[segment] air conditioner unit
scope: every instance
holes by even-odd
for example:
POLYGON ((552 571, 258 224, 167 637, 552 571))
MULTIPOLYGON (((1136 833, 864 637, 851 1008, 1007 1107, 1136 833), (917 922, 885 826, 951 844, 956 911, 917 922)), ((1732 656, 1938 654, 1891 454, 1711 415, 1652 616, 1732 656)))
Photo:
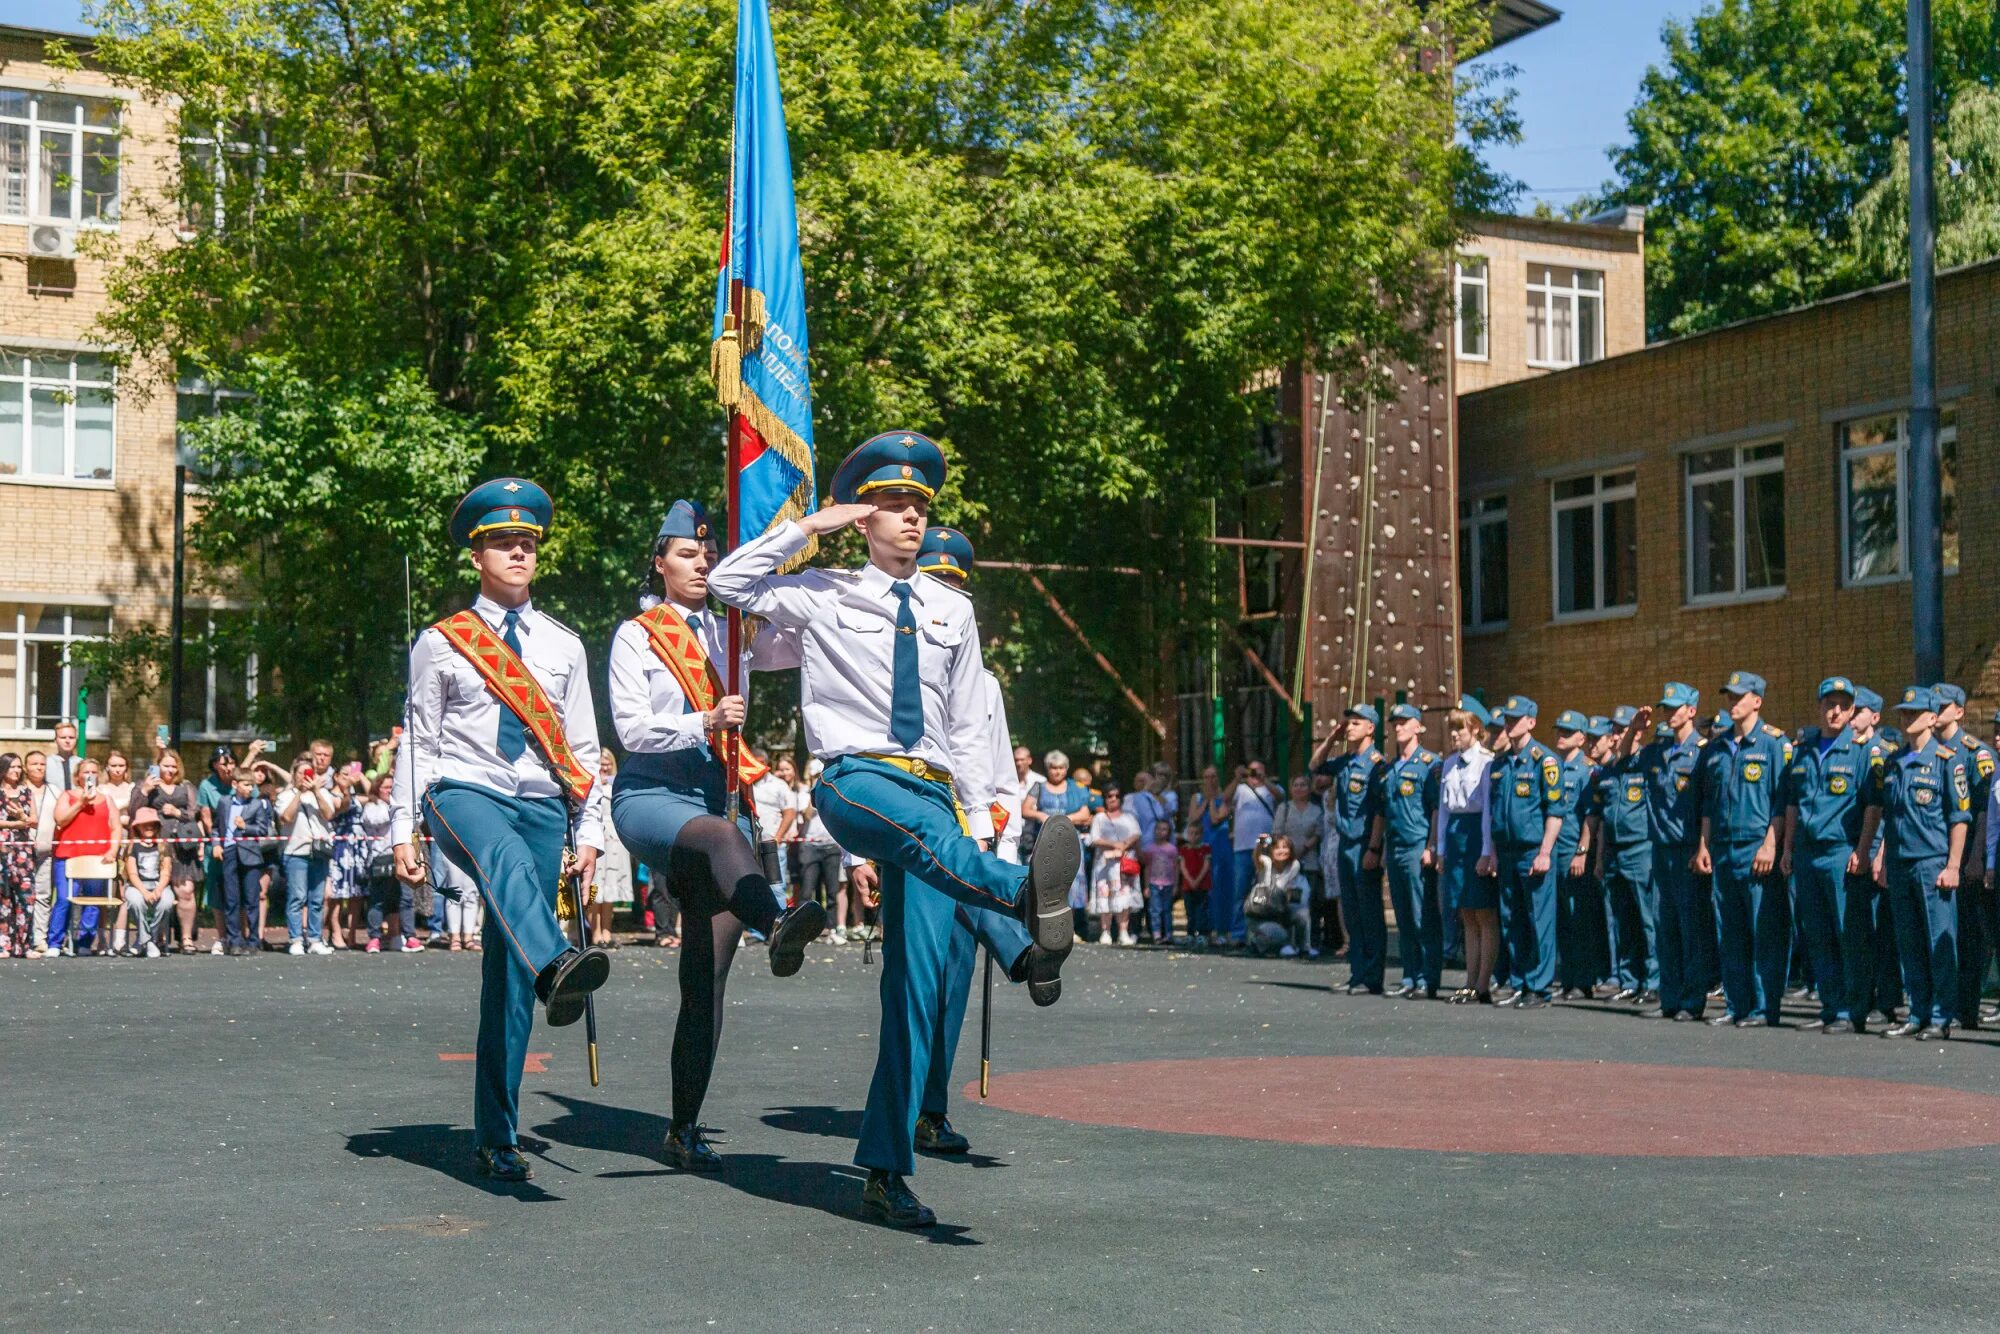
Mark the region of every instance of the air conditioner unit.
POLYGON ((44 223, 31 225, 28 234, 29 253, 32 257, 54 259, 74 259, 77 254, 77 228, 67 224, 44 223))

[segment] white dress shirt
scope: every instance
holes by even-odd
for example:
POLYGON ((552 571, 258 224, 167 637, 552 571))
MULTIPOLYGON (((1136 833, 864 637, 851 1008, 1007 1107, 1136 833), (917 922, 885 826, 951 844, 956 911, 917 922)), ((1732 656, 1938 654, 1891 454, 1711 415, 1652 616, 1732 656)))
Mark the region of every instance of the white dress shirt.
POLYGON ((1441 791, 1439 804, 1434 820, 1433 849, 1441 858, 1445 848, 1445 827, 1450 816, 1478 813, 1481 817, 1481 857, 1493 855, 1487 775, 1494 758, 1492 753, 1482 745, 1475 745, 1468 750, 1453 752, 1444 759, 1440 777, 1441 791))
POLYGON ((954 768, 957 757, 985 756, 990 744, 980 651, 971 602, 963 593, 919 571, 910 575, 910 610, 915 620, 924 735, 910 748, 895 740, 890 732, 898 599, 892 591, 893 577, 873 564, 854 570, 810 569, 784 576, 773 571, 804 549, 807 537, 796 523, 786 523, 729 554, 709 573, 709 589, 719 600, 800 632, 801 711, 808 748, 824 761, 851 754, 884 754, 915 758, 954 772, 956 794, 976 832, 995 793, 990 761, 972 760, 972 771, 960 776, 954 768))
MULTIPOLYGON (((448 779, 523 798, 559 798, 565 794, 546 765, 531 734, 520 758, 509 762, 499 754, 498 737, 502 705, 476 667, 434 627, 425 629, 412 651, 406 729, 398 749, 394 782, 392 838, 398 844, 412 840, 418 798, 435 780, 448 779)), ((517 631, 521 658, 554 707, 576 762, 590 775, 598 775, 600 751, 583 644, 574 632, 523 602, 517 631)), ((601 850, 605 782, 599 780, 575 821, 577 844, 601 850)), ((471 608, 499 636, 507 610, 482 594, 471 608)))
MULTIPOLYGON (((621 624, 613 636, 608 665, 610 711, 618 741, 629 753, 661 753, 707 745, 703 711, 693 709, 673 672, 652 648, 649 632, 635 618, 621 624)), ((750 673, 798 666, 797 633, 766 625, 741 652, 741 693, 748 701, 750 673)), ((689 622, 726 693, 728 686, 726 613, 671 604, 689 622)))
POLYGON ((1023 793, 1012 759, 1012 746, 1002 689, 996 676, 989 670, 981 668, 986 714, 986 752, 973 761, 974 778, 959 778, 968 768, 968 760, 954 766, 955 784, 978 782, 989 786, 994 794, 989 804, 977 813, 967 808, 967 820, 977 838, 995 838, 995 853, 1008 861, 1017 863, 1023 793), (998 804, 1007 815, 1004 831, 995 836, 990 805, 998 804))

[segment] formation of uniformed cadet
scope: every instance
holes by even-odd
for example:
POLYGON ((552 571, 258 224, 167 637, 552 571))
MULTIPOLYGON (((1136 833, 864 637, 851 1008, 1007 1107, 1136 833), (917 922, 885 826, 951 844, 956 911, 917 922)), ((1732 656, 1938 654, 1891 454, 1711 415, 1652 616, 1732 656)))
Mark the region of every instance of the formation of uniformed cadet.
POLYGON ((1335 866, 1344 928, 1347 932, 1350 967, 1348 993, 1385 994, 1386 922, 1382 911, 1380 860, 1370 867, 1368 851, 1381 794, 1380 773, 1387 763, 1374 742, 1381 717, 1371 705, 1357 704, 1346 709, 1339 737, 1346 749, 1337 757, 1326 756, 1334 735, 1323 742, 1313 757, 1316 770, 1329 776, 1332 783, 1326 801, 1329 818, 1337 839, 1335 866))
MULTIPOLYGON (((1990 871, 2000 854, 1996 751, 1964 726, 1965 692, 1949 684, 1906 688, 1895 707, 1900 733, 1882 732, 1883 698, 1843 676, 1820 682, 1820 725, 1790 738, 1764 717, 1764 678, 1737 670, 1721 685, 1727 708, 1707 717, 1694 686, 1669 681, 1654 707, 1619 706, 1604 718, 1567 710, 1557 718, 1553 752, 1535 739, 1536 702, 1514 695, 1490 713, 1470 696, 1450 712, 1448 760, 1422 748, 1420 714, 1405 704, 1392 713, 1394 753, 1386 758, 1373 747, 1374 710, 1356 705, 1345 717, 1346 754, 1320 767, 1335 778, 1327 797, 1347 917, 1363 924, 1382 897, 1360 877, 1385 864, 1402 939, 1403 979, 1394 996, 1435 995, 1442 969, 1425 910, 1455 911, 1467 928, 1468 982, 1452 1000, 1495 1000, 1528 1009, 1546 1003, 1553 978, 1565 1000, 1578 995, 1646 1005, 1650 1018, 1701 1020, 1712 997, 1725 1002, 1710 1024, 1743 1028, 1778 1026, 1789 982, 1802 976, 1818 1010, 1801 1028, 1833 1034, 1864 1032, 1879 1013, 1889 1035, 1935 1039, 1983 1022, 1978 999, 2000 937, 2000 905, 1990 871), (1482 945, 1481 928, 1497 906, 1502 948, 1482 945), (1436 869, 1434 895, 1417 872, 1436 869), (1414 834, 1419 811, 1430 831, 1414 834)), ((1382 992, 1380 964, 1358 933, 1348 990, 1382 992)))
POLYGON ((428 627, 411 650, 406 730, 397 754, 392 837, 397 874, 412 884, 423 878, 418 829, 427 830, 433 846, 473 882, 485 905, 480 1015, 474 1062, 476 1156, 482 1173, 505 1181, 526 1181, 533 1173, 519 1146, 517 1124, 519 1087, 537 1000, 553 1027, 581 1019, 587 998, 608 977, 609 958, 602 950, 571 945, 554 908, 569 837, 580 883, 588 884, 603 840, 601 802, 592 799, 600 752, 583 645, 574 632, 531 606, 538 545, 552 519, 553 505, 544 489, 525 479, 503 478, 481 484, 463 499, 450 520, 451 537, 470 552, 481 590, 471 607, 428 627))
POLYGON ((1026 868, 1003 861, 984 845, 993 838, 990 724, 976 624, 966 594, 917 569, 930 502, 945 482, 946 461, 935 443, 914 432, 891 432, 865 441, 842 462, 832 479, 834 504, 746 543, 709 572, 709 587, 721 601, 800 634, 802 720, 807 746, 824 765, 814 801, 828 829, 846 850, 879 863, 884 938, 880 1045, 854 1161, 867 1170, 863 1211, 895 1226, 928 1226, 936 1217, 909 1190, 920 1090, 930 1074, 951 952, 962 911, 986 940, 1002 934, 983 914, 1017 918, 1033 943, 1019 970, 1032 986, 1049 987, 1073 943, 1069 890, 1081 861, 1081 842, 1067 821, 1045 825, 1026 868), (776 573, 815 537, 852 527, 866 538, 869 562, 858 569, 776 573))

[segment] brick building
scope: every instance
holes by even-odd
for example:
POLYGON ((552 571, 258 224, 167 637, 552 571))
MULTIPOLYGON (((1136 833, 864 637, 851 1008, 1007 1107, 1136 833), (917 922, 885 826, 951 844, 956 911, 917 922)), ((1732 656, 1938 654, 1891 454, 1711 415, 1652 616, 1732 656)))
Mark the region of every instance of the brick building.
MULTIPOLYGON (((1768 677, 1772 717, 1788 727, 1809 720, 1819 679, 1845 673, 1887 694, 1904 685, 1913 663, 1907 576, 1908 287, 1898 283, 1465 395, 1459 400, 1461 546, 1480 583, 1461 599, 1467 684, 1535 697, 1544 707, 1608 712, 1615 703, 1650 701, 1664 679, 1687 680, 1712 700, 1727 671, 1743 667, 1768 677)), ((1987 707, 2000 697, 2000 587, 1976 573, 2000 560, 2000 525, 1986 523, 1982 499, 2000 491, 2000 463, 1988 446, 2000 429, 2000 261, 1941 274, 1937 322, 1945 484, 1947 670, 1987 707)))
MULTIPOLYGON (((24 541, 0 578, 0 751, 45 743, 56 718, 75 715, 83 674, 70 649, 78 642, 144 626, 167 629, 171 604, 176 415, 183 407, 170 366, 113 367, 94 327, 106 304, 106 278, 116 249, 145 238, 172 242, 177 215, 168 203, 178 168, 178 147, 171 114, 95 69, 86 37, 0 26, 0 529, 24 541), (67 40, 82 58, 83 70, 61 70, 46 58, 50 40, 67 40)), ((248 663, 191 672, 185 702, 184 741, 241 736, 254 675, 248 663)), ((130 751, 141 768, 166 704, 133 690, 94 690, 88 700, 88 740, 130 751)), ((203 635, 217 609, 198 599, 189 602, 189 637, 203 635)))

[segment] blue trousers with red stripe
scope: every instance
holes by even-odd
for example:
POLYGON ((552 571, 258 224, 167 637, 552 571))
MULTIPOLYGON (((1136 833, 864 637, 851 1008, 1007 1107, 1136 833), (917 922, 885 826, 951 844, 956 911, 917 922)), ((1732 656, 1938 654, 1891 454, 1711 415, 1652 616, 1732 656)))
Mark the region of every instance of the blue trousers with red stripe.
POLYGON ((518 1092, 534 1017, 536 975, 571 945, 554 913, 567 815, 566 804, 557 798, 523 799, 469 784, 441 781, 433 785, 422 801, 426 822, 441 852, 472 879, 485 904, 479 1026, 475 1050, 475 1143, 484 1148, 517 1143, 518 1092))
POLYGON ((928 1081, 945 1003, 955 937, 968 932, 982 939, 1008 939, 1004 926, 990 918, 1012 920, 1027 868, 1003 861, 962 831, 951 788, 878 761, 847 755, 828 762, 815 790, 815 806, 833 837, 851 853, 877 862, 881 871, 883 967, 880 989, 882 1020, 877 1059, 854 1161, 860 1166, 908 1174, 914 1169, 914 1136, 921 1086, 928 1081))

